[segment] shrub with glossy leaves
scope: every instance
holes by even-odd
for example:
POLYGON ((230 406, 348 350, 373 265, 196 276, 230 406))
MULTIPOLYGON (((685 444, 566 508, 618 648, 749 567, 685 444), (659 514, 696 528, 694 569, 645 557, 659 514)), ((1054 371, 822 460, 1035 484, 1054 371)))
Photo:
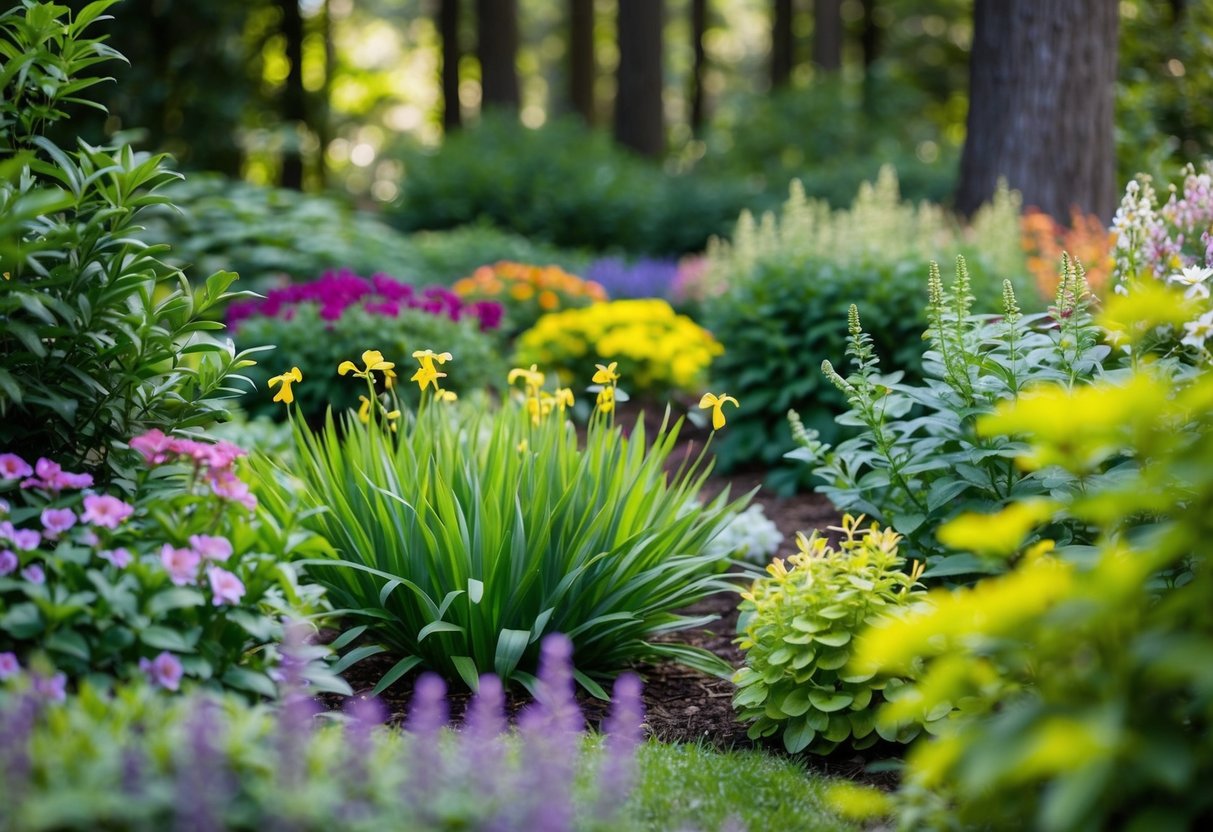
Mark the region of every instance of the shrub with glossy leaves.
POLYGON ((0 445, 32 449, 74 467, 122 467, 109 453, 114 444, 150 428, 168 429, 201 426, 223 415, 220 399, 231 395, 229 374, 253 363, 210 334, 223 326, 210 320, 215 309, 236 295, 227 292, 236 275, 222 271, 192 289, 180 272, 161 262, 166 248, 137 241, 140 222, 149 207, 167 202, 160 189, 178 176, 165 169, 163 157, 133 152, 129 146, 93 147, 80 140, 72 147, 58 147, 44 134, 50 125, 64 121, 68 105, 85 103, 88 88, 101 81, 94 68, 118 56, 86 32, 113 2, 101 0, 69 17, 68 7, 32 2, 0 14, 0 18, 0 226, 0 445))
POLYGON ((745 666, 733 676, 738 689, 732 701, 742 720, 753 723, 747 733, 753 739, 779 734, 787 751, 827 753, 845 743, 856 749, 868 748, 881 738, 907 742, 919 733, 919 724, 881 723, 875 713, 882 701, 895 698, 905 680, 848 668, 854 651, 853 639, 865 628, 911 603, 921 593, 915 592, 918 565, 910 575, 902 570, 905 562, 898 552, 899 535, 874 523, 868 530, 860 526, 862 519, 848 515, 843 519, 842 538, 836 549, 824 537, 797 535, 798 553, 767 566, 768 575, 758 579, 743 596, 740 645, 745 654, 745 666))

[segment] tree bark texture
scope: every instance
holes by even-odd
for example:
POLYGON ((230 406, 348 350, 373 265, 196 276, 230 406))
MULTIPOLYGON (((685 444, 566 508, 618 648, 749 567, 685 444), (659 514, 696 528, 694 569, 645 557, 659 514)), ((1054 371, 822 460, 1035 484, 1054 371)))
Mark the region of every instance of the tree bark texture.
POLYGON ((693 56, 690 97, 690 125, 695 136, 701 132, 705 121, 705 111, 703 81, 706 63, 706 55, 704 41, 707 24, 708 4, 707 0, 691 0, 691 33, 693 56))
POLYGON ((970 76, 970 104, 956 202, 958 211, 969 215, 992 196, 1000 176, 1023 194, 1024 205, 1034 206, 1061 221, 1068 220, 1072 206, 1110 222, 1117 200, 1113 120, 1117 57, 1118 8, 1116 0, 976 0, 970 76))
POLYGON ((461 52, 459 35, 460 23, 460 0, 439 0, 438 9, 438 27, 441 40, 441 66, 440 75, 442 102, 442 121, 444 132, 448 133, 460 128, 462 122, 459 93, 459 73, 458 69, 461 52))
POLYGON ((478 55, 481 68, 482 106, 507 108, 517 111, 520 106, 520 95, 516 61, 519 40, 518 27, 518 0, 477 0, 478 55))
POLYGON ((285 56, 289 66, 282 97, 282 115, 287 134, 283 149, 280 181, 281 187, 301 190, 303 185, 303 161, 298 132, 307 124, 307 102, 303 79, 302 57, 304 33, 303 19, 298 0, 279 0, 279 6, 282 14, 280 30, 285 42, 285 56))
POLYGON ((814 0, 813 15, 813 62, 819 69, 829 72, 841 70, 842 60, 843 26, 841 11, 841 0, 814 0))
POLYGON ((590 125, 595 122, 594 90, 596 68, 594 42, 594 0, 569 0, 569 91, 572 108, 590 125))
POLYGON ((659 157, 664 153, 665 145, 663 106, 663 72, 662 41, 664 12, 662 0, 619 0, 617 25, 619 58, 614 126, 615 138, 620 144, 646 156, 659 157))
POLYGON ((793 0, 774 0, 772 19, 771 70, 771 89, 778 89, 787 85, 790 79, 794 63, 793 0))

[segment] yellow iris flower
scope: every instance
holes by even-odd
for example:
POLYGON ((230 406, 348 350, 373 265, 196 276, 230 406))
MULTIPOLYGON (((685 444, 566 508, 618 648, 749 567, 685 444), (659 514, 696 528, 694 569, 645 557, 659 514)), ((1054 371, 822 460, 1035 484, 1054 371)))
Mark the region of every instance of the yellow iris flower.
POLYGON ((610 413, 614 410, 615 404, 615 388, 612 386, 605 386, 598 393, 596 403, 597 408, 603 413, 610 413))
POLYGON ((360 421, 364 424, 368 423, 371 405, 371 401, 365 396, 358 396, 361 403, 357 414, 360 421))
POLYGON ((414 351, 411 356, 418 361, 421 366, 432 370, 435 361, 440 365, 444 364, 448 361, 453 359, 453 355, 449 352, 435 353, 431 350, 427 349, 414 351))
POLYGON ((273 398, 273 402, 282 402, 287 405, 294 403, 294 396, 291 384, 302 382, 302 374, 298 367, 293 367, 290 371, 268 379, 268 387, 273 387, 278 384, 282 385, 273 398))
POLYGON ((366 367, 360 371, 355 363, 348 360, 341 362, 338 368, 338 373, 343 376, 350 372, 356 377, 370 379, 372 371, 390 371, 395 367, 394 363, 385 361, 381 352, 377 350, 367 350, 362 353, 361 359, 366 367))
POLYGON ((617 371, 618 362, 610 362, 609 365, 596 364, 597 370, 592 378, 592 382, 596 384, 614 384, 619 380, 620 376, 617 371))
POLYGON ((448 374, 436 370, 432 365, 427 366, 423 364, 410 378, 410 380, 418 383, 420 390, 424 391, 426 387, 432 385, 435 390, 439 390, 438 379, 444 377, 448 374))
POLYGON ((440 389, 435 391, 435 396, 436 400, 451 403, 457 401, 458 397, 456 393, 450 390, 440 389))
POLYGON ((724 403, 729 403, 739 408, 739 403, 734 397, 724 394, 718 395, 710 393, 705 393, 699 403, 699 408, 703 409, 712 408, 712 416, 713 430, 719 430, 727 424, 723 411, 724 403))
POLYGON ((519 378, 523 379, 525 386, 536 390, 540 388, 544 385, 546 378, 544 373, 537 371, 537 364, 532 364, 529 369, 519 368, 510 369, 507 379, 508 384, 513 385, 519 378))

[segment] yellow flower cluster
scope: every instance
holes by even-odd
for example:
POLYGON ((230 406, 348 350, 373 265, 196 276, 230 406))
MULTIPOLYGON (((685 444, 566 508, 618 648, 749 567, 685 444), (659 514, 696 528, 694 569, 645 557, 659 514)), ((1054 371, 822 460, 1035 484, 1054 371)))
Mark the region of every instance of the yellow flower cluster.
POLYGON ((616 301, 546 315, 519 338, 517 359, 520 364, 534 363, 553 368, 565 383, 571 383, 577 368, 588 356, 598 356, 617 363, 630 381, 629 387, 640 392, 668 390, 690 390, 699 385, 713 358, 723 352, 723 348, 709 333, 686 316, 679 315, 662 299, 616 301))
POLYGON ((607 300, 607 294, 600 284, 577 277, 556 266, 539 266, 507 261, 502 261, 495 264, 480 267, 470 276, 457 281, 452 287, 456 294, 466 298, 494 300, 504 304, 515 321, 529 321, 541 314, 607 300))

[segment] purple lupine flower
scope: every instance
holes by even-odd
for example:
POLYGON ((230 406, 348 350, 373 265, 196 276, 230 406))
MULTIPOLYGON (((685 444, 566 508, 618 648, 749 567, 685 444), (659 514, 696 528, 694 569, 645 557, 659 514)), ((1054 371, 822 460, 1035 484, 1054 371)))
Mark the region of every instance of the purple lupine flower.
POLYGON ((139 662, 139 669, 147 675, 150 682, 167 690, 178 691, 184 671, 181 663, 175 655, 166 651, 161 653, 152 660, 141 658, 139 662))
POLYGON ((478 689, 469 707, 460 738, 458 758, 463 768, 461 775, 468 780, 472 792, 482 796, 486 802, 492 803, 500 792, 506 773, 502 766, 505 749, 503 739, 508 727, 504 711, 505 698, 503 685, 496 675, 487 674, 480 677, 478 689))
POLYGON ((635 674, 627 673, 617 678, 612 691, 612 710, 605 726, 606 735, 604 755, 598 776, 598 817, 609 818, 625 802, 632 787, 634 776, 636 750, 643 738, 644 711, 641 680, 635 674))
POLYGON ((306 747, 314 718, 319 711, 319 705, 306 693, 304 673, 307 665, 306 646, 312 630, 305 624, 296 620, 285 627, 281 651, 280 676, 280 701, 277 713, 276 739, 279 781, 287 789, 297 786, 303 775, 303 752, 306 747))
POLYGON ((20 664, 14 652, 4 652, 0 654, 0 681, 4 681, 17 675, 21 670, 20 664))
POLYGON ((35 695, 46 702, 63 702, 66 698, 66 686, 67 678, 64 673, 60 672, 49 676, 37 674, 32 674, 32 688, 35 695))
POLYGON ((99 495, 89 494, 84 497, 83 504, 84 509, 80 519, 84 522, 92 525, 110 529, 115 529, 133 514, 134 507, 120 499, 109 495, 99 495))
POLYGON ((22 570, 21 574, 24 579, 30 583, 40 585, 45 584, 46 578, 43 568, 37 564, 31 564, 22 570))
POLYGON ((0 454, 0 479, 5 480, 14 480, 33 475, 33 469, 26 461, 16 454, 8 453, 0 454))
POLYGON ((425 818, 432 792, 443 783, 443 761, 439 743, 441 732, 447 723, 448 715, 445 683, 437 674, 427 673, 419 677, 415 683, 406 728, 410 736, 410 765, 402 797, 411 811, 425 818))
POLYGON ((224 725, 218 717, 218 707, 209 697, 201 696, 195 700, 186 724, 186 740, 180 750, 179 764, 182 771, 189 771, 189 776, 176 777, 177 795, 174 801, 176 829, 192 832, 220 832, 227 828, 223 816, 223 808, 227 803, 232 790, 230 773, 219 740, 224 725))
POLYGON ((369 791, 366 786, 369 760, 373 751, 373 733, 386 719, 387 712, 382 702, 374 697, 355 696, 347 700, 344 709, 347 718, 344 730, 346 749, 343 771, 346 785, 344 803, 337 813, 345 825, 351 825, 367 816, 370 810, 368 799, 369 791))
POLYGON ((29 742, 35 723, 39 707, 38 699, 32 694, 21 694, 0 705, 0 771, 4 775, 6 795, 19 801, 28 781, 31 767, 29 742))
POLYGON ((0 550, 0 577, 8 575, 17 570, 19 566, 19 560, 12 550, 0 550))
POLYGON ((212 602, 214 606, 229 604, 233 605, 238 604, 245 593, 245 587, 242 581, 234 573, 218 567, 211 567, 207 571, 213 597, 212 602))
POLYGON ((52 539, 56 538, 61 534, 67 531, 75 525, 77 521, 76 513, 69 508, 46 508, 41 513, 40 520, 45 530, 45 537, 52 539))
POLYGON ((541 648, 537 702, 519 717, 519 729, 523 745, 523 756, 529 763, 528 771, 524 772, 522 793, 530 798, 525 805, 522 828, 539 832, 563 832, 571 827, 573 814, 571 794, 583 720, 574 696, 572 666, 573 644, 564 634, 553 634, 544 638, 541 648))
POLYGON ((233 553, 233 546, 230 540, 223 537, 197 534, 189 536, 190 547, 203 559, 223 562, 228 560, 233 553))

